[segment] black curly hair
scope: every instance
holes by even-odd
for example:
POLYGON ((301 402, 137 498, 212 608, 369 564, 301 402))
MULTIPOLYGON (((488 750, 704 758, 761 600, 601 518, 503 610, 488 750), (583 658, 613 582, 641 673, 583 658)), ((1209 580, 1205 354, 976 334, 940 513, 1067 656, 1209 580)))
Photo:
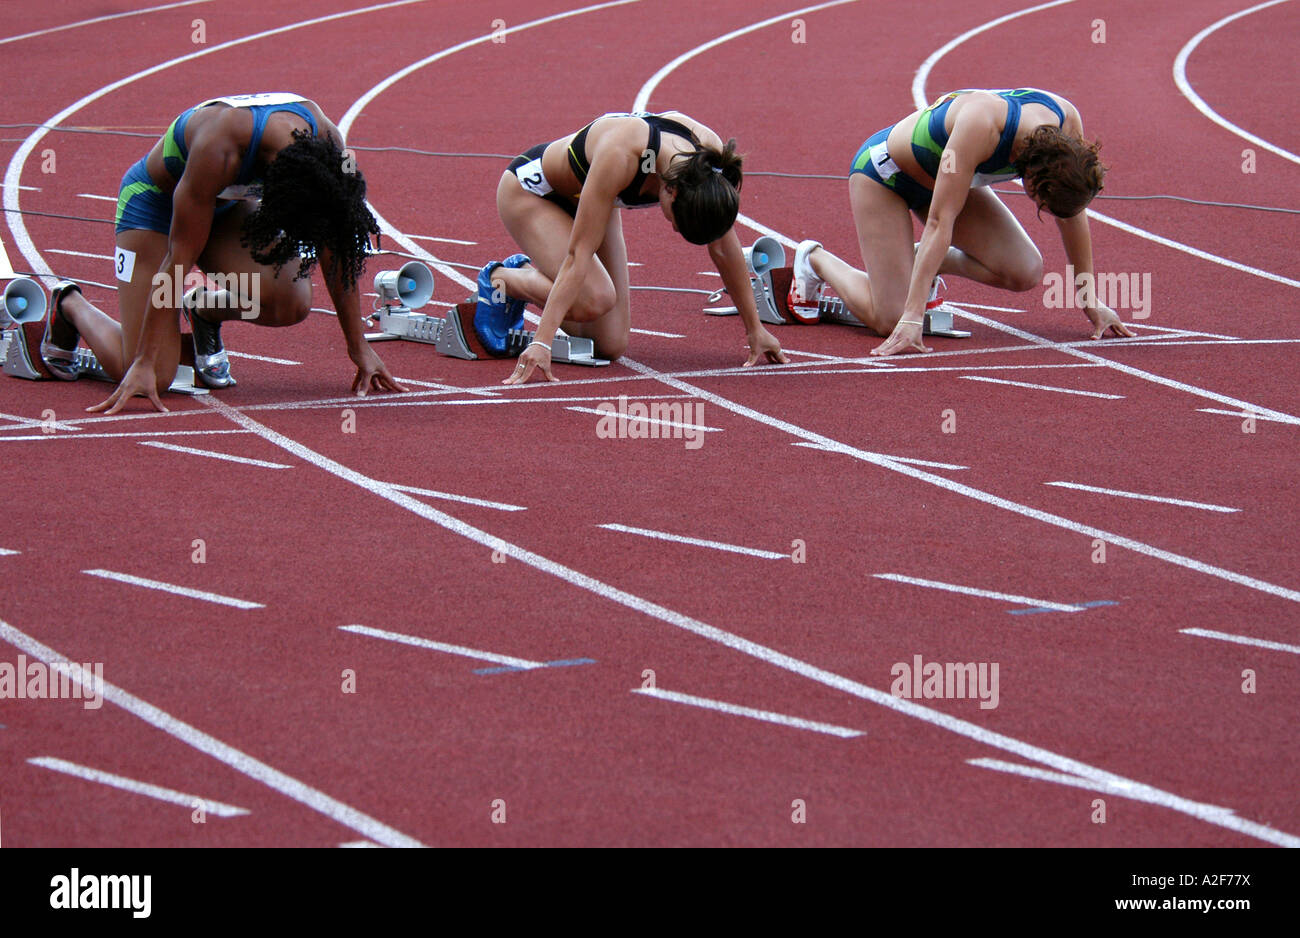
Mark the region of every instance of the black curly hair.
POLYGON ((334 269, 325 272, 337 275, 346 287, 352 288, 363 274, 371 235, 380 231, 366 203, 366 183, 350 154, 345 154, 329 135, 316 136, 304 130, 293 132, 293 143, 281 150, 269 164, 264 176, 260 206, 245 219, 241 231, 241 243, 258 263, 273 265, 277 273, 289 261, 300 260, 296 280, 308 276, 318 261, 318 250, 326 247, 332 256, 334 269))
POLYGON ((663 181, 677 191, 671 206, 678 231, 691 243, 704 245, 719 239, 732 228, 739 210, 739 191, 743 182, 742 171, 743 157, 736 152, 736 140, 731 138, 722 152, 706 145, 675 158, 663 176, 663 181))

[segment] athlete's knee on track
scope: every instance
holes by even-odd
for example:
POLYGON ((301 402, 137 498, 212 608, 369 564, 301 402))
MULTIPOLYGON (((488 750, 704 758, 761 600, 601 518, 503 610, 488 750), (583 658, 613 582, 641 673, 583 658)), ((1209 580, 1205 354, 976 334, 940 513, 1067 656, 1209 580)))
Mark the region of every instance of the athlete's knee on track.
POLYGON ((613 361, 618 359, 626 352, 628 345, 628 336, 624 335, 616 339, 606 340, 602 339, 595 342, 595 353, 598 357, 613 361))

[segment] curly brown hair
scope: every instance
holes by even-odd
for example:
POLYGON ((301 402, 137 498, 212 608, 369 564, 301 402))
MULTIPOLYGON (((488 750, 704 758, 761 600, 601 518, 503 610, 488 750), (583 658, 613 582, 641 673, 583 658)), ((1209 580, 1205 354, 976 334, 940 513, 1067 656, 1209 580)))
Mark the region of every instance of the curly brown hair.
POLYGON ((1069 135, 1052 125, 1044 125, 1035 129, 1025 141, 1013 164, 1024 181, 1027 193, 1043 208, 1060 218, 1073 217, 1083 210, 1102 189, 1107 168, 1099 159, 1099 143, 1086 141, 1069 135))

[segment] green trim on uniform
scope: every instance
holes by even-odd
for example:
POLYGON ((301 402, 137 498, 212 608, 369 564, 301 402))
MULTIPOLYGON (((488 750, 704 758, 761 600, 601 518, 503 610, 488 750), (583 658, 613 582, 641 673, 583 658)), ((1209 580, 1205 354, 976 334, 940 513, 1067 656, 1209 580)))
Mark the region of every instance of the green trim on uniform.
POLYGON ((122 188, 119 194, 115 216, 115 222, 120 223, 127 205, 133 197, 143 192, 152 192, 162 195, 161 189, 155 184, 144 182, 134 182, 122 188))

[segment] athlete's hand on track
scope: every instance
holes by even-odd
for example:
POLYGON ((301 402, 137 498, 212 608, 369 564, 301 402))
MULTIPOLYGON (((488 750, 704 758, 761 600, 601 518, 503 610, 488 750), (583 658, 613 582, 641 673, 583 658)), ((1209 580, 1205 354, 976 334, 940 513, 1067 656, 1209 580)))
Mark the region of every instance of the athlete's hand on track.
POLYGON ((404 392, 409 390, 393 378, 380 358, 367 344, 358 353, 349 355, 357 366, 357 371, 351 386, 352 392, 363 397, 369 391, 387 391, 404 392))
POLYGON ((501 383, 511 385, 526 383, 536 368, 540 370, 549 382, 560 382, 558 378, 554 377, 551 371, 551 352, 544 345, 534 342, 527 347, 519 357, 515 368, 511 376, 501 383))
POLYGON ((141 359, 136 359, 126 373, 111 395, 104 401, 96 405, 86 408, 87 412, 103 412, 107 415, 115 414, 124 408, 131 398, 138 396, 146 396, 158 412, 168 412, 168 408, 162 403, 158 395, 156 371, 154 365, 141 359))
POLYGON ((788 363, 788 358, 782 350, 779 341, 767 329, 761 328, 749 337, 750 354, 744 365, 746 367, 752 366, 764 357, 768 363, 788 363))
POLYGON ((888 338, 869 353, 874 356, 884 356, 909 351, 927 352, 931 350, 922 343, 923 323, 907 322, 903 317, 896 325, 888 338))
POLYGON ((1121 321, 1118 315, 1108 307, 1100 306, 1096 309, 1086 309, 1088 316, 1095 328, 1090 338, 1094 340, 1101 339, 1109 329, 1115 336, 1130 337, 1136 337, 1135 333, 1121 321))

